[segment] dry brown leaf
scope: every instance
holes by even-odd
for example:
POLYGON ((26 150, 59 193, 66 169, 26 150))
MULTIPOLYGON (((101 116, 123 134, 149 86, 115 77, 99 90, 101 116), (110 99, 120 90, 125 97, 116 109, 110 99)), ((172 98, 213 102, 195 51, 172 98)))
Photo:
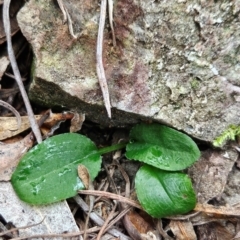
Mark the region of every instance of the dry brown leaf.
POLYGON ((49 136, 53 135, 54 131, 58 129, 59 128, 61 123, 66 121, 67 120, 71 120, 70 132, 80 131, 78 130, 80 130, 85 119, 85 115, 84 114, 80 114, 76 112, 72 112, 54 113, 50 112, 50 114, 48 118, 42 125, 40 128, 44 136, 49 136))
POLYGON ((9 60, 7 56, 1 56, 0 59, 0 79, 1 79, 5 72, 8 66, 10 61, 9 60))
POLYGON ((234 237, 234 233, 228 230, 230 230, 225 224, 216 222, 211 222, 211 223, 199 226, 196 227, 196 229, 198 240, 227 240, 236 239, 232 237, 234 237))
POLYGON ((75 116, 71 113, 66 112, 64 113, 57 113, 55 114, 50 111, 49 113, 49 117, 44 122, 41 126, 40 129, 42 133, 45 137, 49 137, 53 135, 55 131, 59 128, 61 123, 66 121, 67 119, 71 119, 75 116))
MULTIPOLYGON (((19 129, 15 130, 9 130, 12 129, 16 129, 17 127, 16 117, 0 117, 0 140, 2 140, 15 136, 20 133, 21 133, 30 128, 30 125, 28 116, 21 116, 21 126, 19 129)), ((35 117, 38 121, 41 117, 41 115, 36 115, 35 117)))
POLYGON ((178 221, 172 220, 169 225, 172 231, 176 238, 176 239, 181 240, 197 240, 197 237, 194 230, 192 223, 189 221, 178 221))
POLYGON ((217 221, 226 220, 226 216, 217 217, 213 215, 209 215, 203 212, 198 212, 200 213, 195 216, 191 218, 190 219, 192 223, 195 227, 195 225, 199 226, 197 225, 203 225, 207 224, 211 222, 217 221))
POLYGON ((216 219, 219 216, 234 216, 239 217, 240 215, 240 209, 239 207, 227 206, 215 206, 208 204, 203 204, 197 203, 197 204, 194 209, 194 211, 196 211, 203 212, 207 214, 211 214, 211 216, 216 216, 216 219))
POLYGON ((19 129, 21 125, 21 118, 19 113, 13 106, 8 103, 4 101, 0 100, 0 106, 5 108, 10 111, 15 115, 17 122, 17 127, 11 128, 9 129, 12 131, 19 129))
POLYGON ((84 121, 85 121, 85 114, 80 114, 76 112, 73 112, 74 116, 71 120, 70 132, 73 133, 71 132, 76 132, 80 130, 84 121))
MULTIPOLYGON (((65 121, 69 119, 72 119, 73 123, 71 122, 72 131, 76 131, 80 130, 83 122, 85 118, 84 114, 73 113, 69 112, 65 112, 63 113, 50 113, 50 115, 46 121, 45 121, 41 127, 41 130, 44 135, 48 136, 52 134, 58 127, 58 123, 65 121)), ((16 129, 17 127, 16 118, 14 117, 0 117, 0 140, 2 140, 15 136, 20 133, 30 128, 30 125, 28 116, 21 116, 21 121, 22 123, 20 128, 16 130, 9 130, 12 129, 16 129)), ((36 120, 38 121, 42 116, 43 115, 35 115, 36 120)))
POLYGON ((146 236, 148 232, 152 232, 152 234, 154 230, 152 227, 149 222, 145 221, 145 219, 139 215, 139 214, 132 210, 133 211, 130 211, 123 217, 124 225, 128 233, 131 237, 131 238, 135 240, 142 239, 142 234, 146 236))
POLYGON ((198 202, 203 203, 208 201, 214 198, 219 196, 224 190, 227 180, 229 172, 231 171, 234 164, 238 157, 238 153, 233 150, 220 151, 214 150, 208 150, 203 152, 201 157, 193 166, 188 169, 188 173, 193 181, 194 188, 197 192, 198 202))
POLYGON ((78 175, 81 180, 83 183, 86 189, 89 189, 90 176, 89 173, 87 169, 84 165, 78 165, 78 175))
MULTIPOLYGON (((0 140, 3 140, 14 136, 30 128, 29 119, 28 121, 28 116, 22 116, 21 119, 21 125, 19 129, 18 130, 17 127, 16 117, 0 117, 0 140), (9 130, 11 129, 17 129, 17 130, 9 130)), ((41 116, 39 115, 40 116, 35 116, 37 120, 39 120, 41 116)))
POLYGON ((21 158, 32 146, 34 142, 34 138, 32 134, 33 133, 30 133, 23 139, 14 143, 7 144, 3 143, 0 143, 0 181, 7 181, 11 179, 11 176, 13 172, 21 158))

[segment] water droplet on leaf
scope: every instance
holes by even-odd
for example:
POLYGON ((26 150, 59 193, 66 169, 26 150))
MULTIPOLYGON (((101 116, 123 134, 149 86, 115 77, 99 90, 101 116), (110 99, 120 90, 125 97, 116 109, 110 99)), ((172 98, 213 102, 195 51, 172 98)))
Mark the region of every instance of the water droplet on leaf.
POLYGON ((58 175, 60 177, 66 174, 67 173, 72 171, 72 169, 68 168, 65 167, 63 170, 64 171, 59 172, 58 175))
POLYGON ((160 157, 162 154, 161 150, 159 150, 161 149, 156 146, 152 146, 154 147, 151 147, 151 152, 154 157, 160 157))

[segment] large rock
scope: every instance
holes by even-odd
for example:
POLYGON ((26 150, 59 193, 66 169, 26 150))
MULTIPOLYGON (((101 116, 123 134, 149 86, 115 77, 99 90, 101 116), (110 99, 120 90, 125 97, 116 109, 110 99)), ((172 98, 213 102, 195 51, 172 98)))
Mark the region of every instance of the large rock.
POLYGON ((30 90, 30 96, 33 101, 49 106, 60 106, 80 111, 84 111, 89 119, 107 125, 122 125, 136 122, 146 118, 156 121, 162 122, 187 133, 194 137, 210 142, 231 124, 240 124, 240 79, 240 56, 239 52, 240 46, 240 1, 186 0, 152 1, 122 0, 114 1, 114 18, 117 46, 113 48, 110 27, 106 26, 105 30, 104 51, 104 65, 109 88, 113 115, 112 121, 108 119, 103 103, 103 99, 96 75, 96 63, 95 54, 99 12, 98 1, 93 0, 85 1, 72 0, 70 4, 64 0, 74 23, 74 32, 83 34, 78 40, 74 40, 69 33, 67 24, 63 25, 62 21, 63 17, 59 8, 53 1, 43 0, 29 0, 18 14, 18 19, 21 30, 32 46, 35 56, 32 70, 33 80, 30 90))

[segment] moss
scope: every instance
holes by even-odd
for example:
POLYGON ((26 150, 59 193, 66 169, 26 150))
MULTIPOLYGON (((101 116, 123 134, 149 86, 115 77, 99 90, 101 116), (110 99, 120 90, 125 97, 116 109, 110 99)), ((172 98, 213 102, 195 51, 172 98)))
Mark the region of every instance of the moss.
POLYGON ((191 83, 190 81, 191 86, 193 89, 197 89, 198 88, 200 84, 198 80, 195 78, 193 79, 192 79, 191 83))
POLYGON ((232 125, 230 125, 224 132, 213 141, 213 145, 217 147, 220 147, 224 145, 229 140, 236 140, 234 139, 238 136, 240 136, 240 126, 232 125))

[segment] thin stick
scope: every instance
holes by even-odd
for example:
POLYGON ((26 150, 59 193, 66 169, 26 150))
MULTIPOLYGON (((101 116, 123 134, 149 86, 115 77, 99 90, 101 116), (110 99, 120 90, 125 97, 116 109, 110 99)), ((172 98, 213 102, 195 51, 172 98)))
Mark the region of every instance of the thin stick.
POLYGON ((8 109, 9 110, 16 116, 17 120, 17 128, 15 129, 9 129, 13 131, 19 129, 21 125, 21 117, 19 113, 16 109, 6 102, 5 102, 1 100, 0 101, 0 105, 8 109))
POLYGON ((86 195, 93 195, 98 196, 105 197, 119 201, 130 205, 139 209, 143 210, 141 206, 136 202, 132 200, 131 200, 128 198, 115 194, 107 192, 100 191, 94 190, 95 191, 91 190, 79 190, 78 193, 86 195))
POLYGON ((62 12, 63 16, 63 23, 66 23, 67 19, 67 16, 66 11, 62 2, 62 0, 57 0, 59 6, 62 12))
POLYGON ((184 215, 180 215, 165 217, 164 218, 171 220, 177 220, 175 221, 184 220, 188 220, 193 217, 197 216, 197 215, 201 213, 197 211, 195 212, 194 212, 190 214, 184 215))
POLYGON ((67 17, 67 18, 68 23, 69 31, 71 35, 74 39, 77 39, 78 37, 75 33, 74 35, 73 24, 70 14, 69 14, 67 9, 65 9, 67 17))
POLYGON ((121 212, 121 213, 108 224, 110 225, 106 227, 105 232, 109 229, 110 229, 112 225, 113 225, 117 222, 123 217, 124 217, 127 212, 133 207, 129 206, 127 207, 122 211, 121 212))
POLYGON ((30 228, 36 226, 40 224, 44 221, 45 217, 38 223, 37 223, 21 227, 13 228, 11 229, 0 233, 0 236, 3 236, 9 233, 22 229, 30 228))
POLYGON ((73 22, 69 13, 67 9, 63 3, 62 0, 57 0, 60 10, 61 9, 63 16, 63 23, 66 23, 67 21, 69 30, 71 36, 75 39, 79 38, 78 37, 78 35, 74 34, 73 26, 73 22))
POLYGON ((126 198, 130 198, 130 180, 127 174, 121 165, 115 160, 114 159, 114 164, 116 164, 124 179, 126 183, 125 190, 125 196, 126 198))
POLYGON ((11 31, 9 15, 9 9, 11 0, 4 0, 3 7, 3 19, 5 34, 6 34, 7 44, 8 53, 14 75, 23 99, 28 115, 32 130, 35 136, 38 143, 42 143, 42 138, 40 130, 34 117, 34 114, 29 101, 27 94, 25 90, 17 64, 16 59, 14 55, 11 38, 11 31))
POLYGON ((117 206, 117 201, 113 201, 115 202, 114 206, 112 210, 105 221, 100 231, 99 232, 96 240, 100 240, 105 231, 107 226, 110 221, 114 216, 115 211, 117 206))
POLYGON ((113 46, 116 47, 116 40, 115 33, 113 25, 113 0, 108 0, 108 6, 109 20, 110 26, 112 33, 113 46))
POLYGON ((104 30, 106 15, 106 4, 107 0, 102 0, 101 3, 100 15, 98 33, 97 44, 96 55, 96 59, 97 61, 96 66, 97 74, 99 81, 99 82, 103 96, 105 107, 107 111, 109 119, 110 117, 111 119, 111 107, 109 93, 107 82, 103 65, 103 59, 102 55, 103 49, 103 40, 104 30))
POLYGON ((160 234, 165 238, 163 239, 172 240, 174 239, 170 237, 163 228, 162 225, 162 221, 160 218, 157 223, 157 229, 159 233, 160 234))
MULTIPOLYGON (((86 189, 93 190, 94 190, 94 186, 87 168, 83 165, 80 164, 78 167, 78 175, 79 177, 82 181, 86 189)), ((85 221, 84 232, 83 240, 86 240, 87 238, 87 234, 86 232, 88 225, 90 214, 92 212, 95 200, 95 197, 91 195, 89 195, 89 210, 87 214, 87 217, 85 221)))
MULTIPOLYGON (((111 183, 112 185, 112 186, 116 194, 118 193, 118 191, 116 186, 112 178, 113 174, 114 174, 115 168, 112 168, 115 166, 109 166, 111 167, 109 171, 108 169, 108 165, 107 167, 106 165, 103 160, 103 166, 107 174, 108 184, 107 188, 111 183)), ((108 189, 103 190, 105 191, 108 189)))
MULTIPOLYGON (((47 238, 68 238, 68 239, 72 237, 78 236, 83 234, 84 231, 79 231, 81 232, 76 232, 60 234, 41 234, 29 236, 18 237, 16 238, 12 238, 12 240, 20 240, 27 239, 44 238, 42 239, 47 238)), ((96 232, 100 230, 100 227, 95 226, 95 227, 88 229, 87 232, 90 233, 96 232)))
POLYGON ((19 92, 19 88, 18 87, 14 87, 10 89, 0 89, 0 98, 6 98, 10 96, 11 95, 15 94, 19 92))
MULTIPOLYGON (((113 228, 108 230, 109 233, 116 237, 120 237, 120 239, 125 240, 129 240, 131 239, 116 229, 113 228)), ((89 208, 88 206, 79 195, 78 195, 74 197, 74 199, 79 206, 86 212, 90 209, 89 208)), ((96 223, 97 225, 102 226, 104 224, 104 220, 100 217, 94 212, 93 211, 90 215, 90 219, 96 223)))

